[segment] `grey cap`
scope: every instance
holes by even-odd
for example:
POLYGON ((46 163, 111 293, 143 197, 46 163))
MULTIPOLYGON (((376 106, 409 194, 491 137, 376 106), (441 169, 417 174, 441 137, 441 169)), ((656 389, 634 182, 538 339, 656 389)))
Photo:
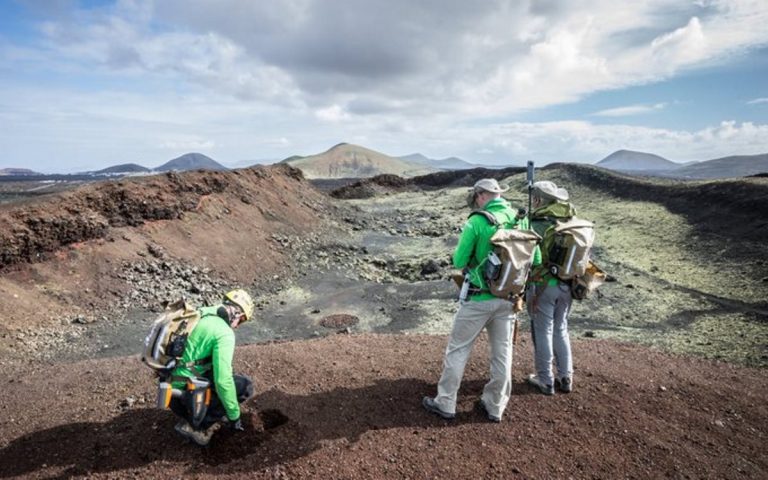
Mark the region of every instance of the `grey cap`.
POLYGON ((563 188, 559 188, 556 184, 550 181, 538 181, 533 184, 533 188, 540 196, 551 199, 561 201, 569 201, 569 195, 567 190, 563 188))
POLYGON ((481 190, 494 193, 502 193, 508 191, 509 187, 502 188, 495 179, 489 178, 485 178, 480 180, 475 183, 473 189, 476 191, 481 190))

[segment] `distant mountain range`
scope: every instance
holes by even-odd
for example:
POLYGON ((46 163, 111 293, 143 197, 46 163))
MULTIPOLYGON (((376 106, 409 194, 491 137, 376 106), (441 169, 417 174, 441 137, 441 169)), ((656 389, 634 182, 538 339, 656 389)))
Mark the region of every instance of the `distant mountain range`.
POLYGON ((435 167, 386 155, 360 146, 341 142, 323 153, 304 157, 294 156, 285 159, 280 163, 286 163, 301 170, 308 179, 354 178, 365 178, 383 174, 392 174, 405 177, 421 175, 438 171, 435 167))
POLYGON ((473 164, 465 161, 457 157, 453 157, 437 160, 429 158, 420 153, 415 153, 409 155, 398 157, 400 159, 409 162, 441 169, 454 170, 476 168, 480 165, 473 164))
POLYGON ((768 172, 768 154, 763 154, 744 156, 731 156, 698 162, 676 163, 654 154, 625 150, 620 150, 613 153, 596 163, 597 166, 613 170, 645 175, 687 179, 709 179, 750 176, 768 172))
MULTIPOLYGON (((305 156, 294 155, 281 161, 300 169, 308 179, 366 178, 382 174, 393 174, 403 177, 411 177, 444 170, 458 170, 482 167, 502 169, 502 165, 490 166, 473 164, 456 157, 451 157, 439 160, 431 159, 420 153, 394 157, 360 146, 347 143, 341 143, 320 154, 305 156)), ((731 156, 698 162, 677 163, 655 154, 629 150, 618 150, 597 162, 596 166, 625 173, 686 179, 706 179, 768 175, 768 153, 744 156, 731 156)), ((193 152, 175 158, 153 169, 134 163, 120 164, 100 170, 69 175, 55 174, 42 174, 26 168, 0 168, 0 177, 5 177, 4 181, 29 179, 33 177, 57 179, 61 177, 104 177, 148 174, 171 171, 204 170, 228 170, 228 168, 205 155, 193 152)))

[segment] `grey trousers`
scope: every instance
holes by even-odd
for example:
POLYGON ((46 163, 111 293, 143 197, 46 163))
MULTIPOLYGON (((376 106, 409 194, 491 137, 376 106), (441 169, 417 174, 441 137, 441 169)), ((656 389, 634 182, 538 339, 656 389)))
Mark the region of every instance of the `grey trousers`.
POLYGON ((573 373, 571 346, 568 331, 568 316, 572 302, 569 285, 562 283, 553 286, 543 285, 530 285, 527 294, 527 306, 529 315, 531 319, 531 332, 535 353, 535 367, 538 380, 545 385, 553 385, 552 361, 554 356, 557 373, 557 378, 570 377, 573 373))
POLYGON ((475 341, 483 329, 487 329, 490 346, 490 381, 485 385, 481 398, 489 414, 501 418, 510 397, 512 381, 511 376, 512 352, 512 344, 510 336, 514 318, 512 303, 501 299, 493 299, 485 301, 469 301, 462 304, 454 318, 452 330, 445 353, 443 371, 438 384, 438 393, 434 400, 440 409, 449 413, 455 413, 457 395, 466 364, 470 355, 475 341))

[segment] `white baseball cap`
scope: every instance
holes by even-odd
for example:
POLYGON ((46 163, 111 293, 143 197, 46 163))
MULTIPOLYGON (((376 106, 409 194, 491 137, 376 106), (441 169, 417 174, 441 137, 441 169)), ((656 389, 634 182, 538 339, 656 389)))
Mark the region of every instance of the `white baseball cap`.
POLYGON ((569 201, 569 194, 567 190, 563 188, 559 188, 556 184, 550 181, 538 181, 533 184, 533 189, 537 191, 541 196, 560 201, 569 201))

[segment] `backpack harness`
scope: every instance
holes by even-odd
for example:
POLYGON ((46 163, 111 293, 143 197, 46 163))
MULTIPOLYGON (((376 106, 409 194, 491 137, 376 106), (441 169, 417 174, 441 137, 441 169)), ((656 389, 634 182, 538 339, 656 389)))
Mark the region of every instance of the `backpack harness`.
POLYGON ((490 293, 497 297, 509 300, 513 297, 521 294, 524 290, 531 264, 533 254, 536 244, 542 239, 532 230, 509 229, 502 226, 494 214, 485 210, 477 210, 470 213, 470 217, 475 214, 483 216, 492 226, 496 227, 496 231, 490 239, 493 249, 485 259, 478 265, 483 267, 482 274, 488 288, 470 286, 469 294, 490 293))

